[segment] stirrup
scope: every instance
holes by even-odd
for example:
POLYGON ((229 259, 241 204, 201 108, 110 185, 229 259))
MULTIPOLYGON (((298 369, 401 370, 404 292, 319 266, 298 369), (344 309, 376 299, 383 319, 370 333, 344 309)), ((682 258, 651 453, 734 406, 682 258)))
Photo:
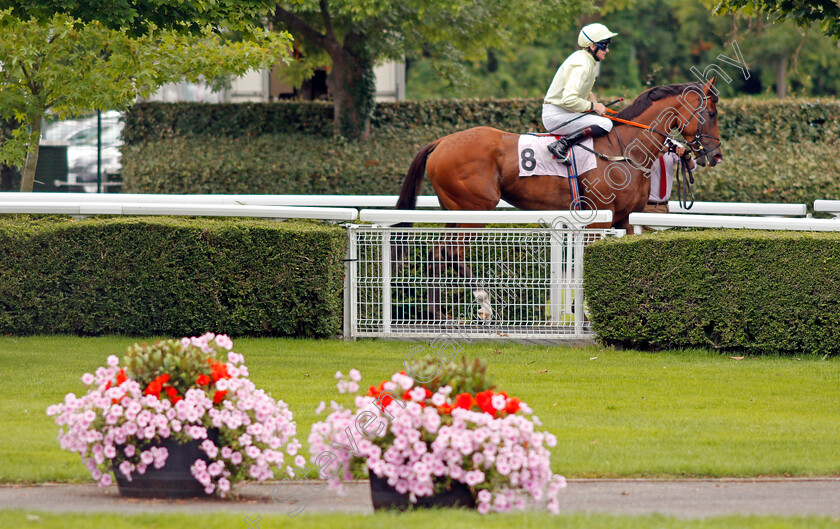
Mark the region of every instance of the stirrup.
POLYGON ((560 140, 548 145, 547 148, 557 161, 565 165, 570 165, 570 160, 569 151, 571 150, 571 146, 568 146, 564 154, 559 148, 558 149, 559 144, 566 144, 561 140, 560 140))

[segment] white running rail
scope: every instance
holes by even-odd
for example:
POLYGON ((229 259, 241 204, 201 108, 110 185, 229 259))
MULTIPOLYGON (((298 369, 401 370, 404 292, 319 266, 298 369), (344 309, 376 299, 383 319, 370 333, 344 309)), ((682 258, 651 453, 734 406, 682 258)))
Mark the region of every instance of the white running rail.
MULTIPOLYGON (((325 207, 384 208, 394 208, 398 199, 398 195, 243 195, 197 194, 168 195, 164 194, 130 194, 126 193, 112 194, 78 193, 29 193, 9 192, 0 194, 0 201, 7 202, 125 202, 142 202, 196 204, 224 204, 325 207)), ((418 208, 441 208, 437 196, 419 196, 417 202, 418 208)), ((497 207, 509 209, 514 207, 502 200, 497 207)))
POLYGON ((250 217, 285 219, 295 218, 340 221, 355 221, 359 212, 353 208, 241 205, 237 204, 167 203, 141 202, 131 203, 113 202, 115 197, 111 195, 112 202, 62 201, 55 202, 33 201, 0 201, 0 213, 41 214, 62 214, 82 216, 95 215, 156 215, 201 216, 250 217))
POLYGON ((429 211, 407 210, 384 210, 362 209, 359 214, 359 220, 380 225, 388 225, 403 222, 441 223, 510 224, 540 224, 546 227, 575 226, 580 227, 598 223, 611 223, 613 216, 612 211, 602 210, 571 211, 567 210, 505 211, 429 211))
POLYGON ((690 209, 683 209, 677 201, 669 201, 669 207, 670 213, 694 214, 746 215, 771 216, 804 216, 808 213, 806 204, 761 203, 725 202, 695 202, 690 209))
POLYGON ((814 212, 825 212, 830 213, 836 217, 840 216, 840 200, 814 200, 814 212))
POLYGON ((722 228, 745 229, 809 231, 840 231, 840 219, 786 218, 710 215, 657 214, 653 213, 630 213, 629 222, 633 227, 635 233, 641 233, 641 226, 665 228, 690 227, 699 228, 722 228))

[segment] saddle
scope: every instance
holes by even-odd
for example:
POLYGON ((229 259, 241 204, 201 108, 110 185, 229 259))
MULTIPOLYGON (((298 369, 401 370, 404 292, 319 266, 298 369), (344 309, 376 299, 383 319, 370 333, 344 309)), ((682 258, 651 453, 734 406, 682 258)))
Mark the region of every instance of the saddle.
POLYGON ((519 136, 518 147, 519 177, 525 177, 539 175, 549 175, 567 178, 572 174, 579 175, 595 168, 597 164, 596 155, 584 148, 593 149, 594 141, 589 137, 572 148, 570 156, 573 162, 570 166, 564 165, 554 158, 548 150, 548 145, 565 136, 550 134, 524 134, 519 136))

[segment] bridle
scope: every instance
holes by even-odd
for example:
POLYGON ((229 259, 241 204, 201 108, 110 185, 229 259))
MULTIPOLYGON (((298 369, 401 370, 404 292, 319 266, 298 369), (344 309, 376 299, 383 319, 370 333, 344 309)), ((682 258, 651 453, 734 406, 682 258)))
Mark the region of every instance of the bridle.
MULTIPOLYGON (((721 149, 721 143, 720 138, 707 133, 707 125, 706 121, 701 121, 697 115, 698 127, 693 139, 685 143, 696 153, 702 153, 708 160, 713 152, 721 149), (717 141, 717 146, 709 151, 707 151, 702 143, 702 138, 707 138, 717 141)), ((710 95, 704 95, 701 100, 701 104, 692 113, 689 117, 686 123, 690 123, 691 120, 702 108, 706 108, 703 102, 713 97, 710 95)))

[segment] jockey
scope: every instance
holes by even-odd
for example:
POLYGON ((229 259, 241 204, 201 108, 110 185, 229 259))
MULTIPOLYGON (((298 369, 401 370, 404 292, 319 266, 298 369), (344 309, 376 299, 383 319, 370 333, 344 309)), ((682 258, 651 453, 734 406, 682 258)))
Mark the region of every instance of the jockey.
POLYGON ((567 136, 549 145, 548 149, 560 163, 569 164, 569 151, 572 146, 585 138, 603 136, 612 129, 612 123, 609 119, 602 117, 606 111, 605 106, 597 101, 591 91, 595 81, 596 63, 604 59, 609 51, 610 38, 617 36, 601 23, 593 23, 582 28, 578 37, 578 44, 582 49, 571 54, 558 69, 544 99, 542 118, 544 126, 550 134, 563 134, 567 136), (590 114, 583 114, 593 112, 598 115, 590 114))

